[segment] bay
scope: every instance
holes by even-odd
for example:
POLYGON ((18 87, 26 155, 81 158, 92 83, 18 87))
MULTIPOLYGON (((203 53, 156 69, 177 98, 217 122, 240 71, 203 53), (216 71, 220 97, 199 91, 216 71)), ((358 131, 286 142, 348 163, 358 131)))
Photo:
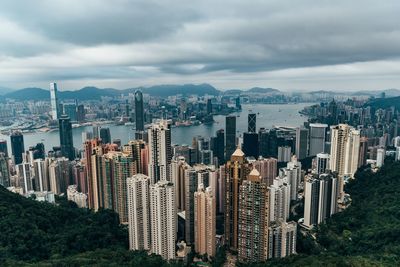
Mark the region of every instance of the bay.
MULTIPOLYGON (((302 125, 308 118, 298 113, 306 106, 312 105, 309 103, 300 103, 296 104, 242 104, 242 110, 231 114, 237 117, 237 137, 247 130, 247 115, 250 113, 257 113, 257 130, 261 127, 270 128, 274 126, 283 126, 296 127, 302 125)), ((172 144, 191 144, 193 136, 198 136, 209 137, 214 136, 216 131, 225 128, 225 116, 221 115, 214 116, 215 123, 211 124, 203 124, 195 126, 181 127, 176 127, 172 128, 172 144)), ((25 149, 40 142, 44 142, 46 151, 50 150, 55 146, 59 146, 59 131, 52 131, 50 132, 42 132, 28 133, 24 134, 24 139, 25 149)), ((102 127, 110 127, 111 139, 121 139, 122 144, 126 144, 130 140, 134 139, 134 131, 131 126, 119 125, 102 125, 102 127)), ((86 131, 92 131, 92 126, 83 126, 85 127, 74 128, 73 131, 74 146, 80 150, 82 147, 82 133, 86 131)), ((0 135, 0 139, 6 139, 8 144, 9 153, 11 153, 11 146, 9 136, 0 135)))

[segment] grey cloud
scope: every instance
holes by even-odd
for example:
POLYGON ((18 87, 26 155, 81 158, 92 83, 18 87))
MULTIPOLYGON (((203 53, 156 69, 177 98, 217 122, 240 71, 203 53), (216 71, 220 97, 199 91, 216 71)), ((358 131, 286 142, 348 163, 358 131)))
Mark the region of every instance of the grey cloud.
MULTIPOLYGON (((177 82, 200 78, 217 80, 215 73, 223 72, 223 80, 242 78, 243 82, 258 74, 268 75, 276 71, 286 71, 291 74, 291 69, 300 68, 306 80, 311 78, 304 73, 326 66, 351 65, 361 61, 372 65, 376 61, 387 61, 396 62, 400 56, 400 25, 398 21, 400 2, 392 0, 381 3, 374 1, 313 1, 309 0, 284 2, 280 1, 130 1, 121 0, 115 1, 74 0, 29 2, 18 0, 4 0, 0 12, 0 19, 10 21, 20 30, 14 39, 3 34, 5 40, 0 43, 0 70, 8 71, 11 64, 13 77, 17 77, 19 63, 21 67, 20 75, 32 80, 60 79, 77 81, 81 79, 150 80, 155 76, 173 77, 177 82), (39 66, 40 70, 26 74, 25 69, 39 66), (57 62, 57 67, 50 67, 50 61, 57 62)), ((4 78, 0 73, 0 81, 10 81, 10 77, 4 78)))

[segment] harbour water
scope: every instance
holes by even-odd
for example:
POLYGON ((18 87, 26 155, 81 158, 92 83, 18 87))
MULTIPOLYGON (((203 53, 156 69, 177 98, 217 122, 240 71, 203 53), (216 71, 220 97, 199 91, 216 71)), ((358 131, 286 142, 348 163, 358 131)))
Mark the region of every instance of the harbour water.
MULTIPOLYGON (((237 135, 247 131, 247 117, 248 113, 257 113, 257 129, 261 127, 270 128, 274 126, 285 126, 296 127, 302 125, 308 118, 298 113, 306 106, 312 105, 309 103, 299 103, 297 104, 275 104, 277 105, 262 104, 242 105, 242 111, 231 114, 237 116, 237 135)), ((203 124, 195 126, 181 127, 176 127, 172 129, 172 144, 191 144, 193 137, 199 135, 205 137, 213 136, 217 130, 225 128, 225 116, 219 115, 214 116, 215 123, 211 124, 203 124)), ((46 151, 50 150, 55 146, 59 146, 59 131, 52 131, 50 132, 42 132, 28 133, 24 134, 24 141, 25 149, 40 142, 44 142, 46 151)), ((104 127, 110 127, 111 139, 121 139, 122 144, 126 144, 130 140, 134 138, 134 131, 131 126, 119 125, 101 125, 104 127)), ((92 131, 92 126, 83 126, 85 127, 74 128, 73 131, 74 146, 80 150, 82 147, 82 132, 87 131, 92 131)), ((7 141, 9 150, 11 150, 10 140, 9 136, 0 135, 0 139, 6 139, 7 141)))

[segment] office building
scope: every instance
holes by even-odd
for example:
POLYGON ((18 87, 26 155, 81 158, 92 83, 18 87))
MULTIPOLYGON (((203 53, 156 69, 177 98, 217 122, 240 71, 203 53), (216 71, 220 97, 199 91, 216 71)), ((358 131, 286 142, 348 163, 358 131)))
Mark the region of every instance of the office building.
POLYGON ((150 190, 149 192, 150 181, 149 177, 143 174, 137 174, 127 179, 127 193, 128 213, 129 235, 129 246, 131 250, 144 250, 149 251, 151 248, 150 219, 150 190))
POLYGON ((135 115, 136 131, 139 132, 144 132, 144 112, 143 95, 141 91, 139 90, 138 89, 135 93, 135 115))
POLYGON ((258 158, 259 154, 259 149, 258 134, 254 132, 250 132, 246 133, 243 133, 243 151, 247 157, 251 157, 258 158))
POLYGON ((23 155, 25 151, 24 142, 24 138, 21 132, 15 131, 17 132, 13 132, 10 137, 11 143, 12 154, 14 158, 14 164, 17 165, 22 163, 23 161, 23 155))
POLYGON ((194 194, 197 190, 198 186, 198 177, 195 169, 190 167, 191 168, 185 168, 184 173, 185 198, 185 242, 189 245, 194 244, 194 229, 195 225, 194 208, 194 194))
POLYGON ((308 144, 309 136, 308 138, 309 131, 307 128, 303 127, 297 127, 296 130, 296 146, 295 150, 297 158, 300 160, 301 160, 307 157, 308 155, 308 144))
POLYGON ((197 190, 194 194, 194 212, 195 232, 194 236, 195 242, 195 247, 196 253, 202 255, 206 254, 210 257, 214 257, 216 252, 216 239, 215 241, 216 233, 216 199, 212 190, 211 187, 204 188, 203 184, 200 184, 197 190))
POLYGON ((103 144, 110 144, 111 142, 111 136, 110 129, 107 127, 103 128, 100 128, 99 134, 100 136, 100 138, 103 144))
POLYGON ((225 133, 225 150, 226 152, 225 157, 228 161, 231 157, 236 148, 236 117, 234 116, 227 116, 225 120, 226 124, 225 133))
POLYGON ((225 163, 225 158, 224 154, 225 146, 225 133, 223 129, 220 129, 216 131, 216 136, 213 140, 212 145, 213 154, 218 160, 218 164, 220 165, 225 163))
POLYGON ((310 123, 310 133, 309 152, 309 156, 315 156, 319 153, 321 153, 325 152, 325 142, 326 128, 329 126, 325 124, 312 123, 311 125, 310 123))
POLYGON ((248 116, 248 132, 251 133, 256 133, 256 114, 254 113, 249 113, 248 116))
POLYGON ((59 108, 58 97, 58 93, 57 84, 55 83, 50 83, 50 96, 51 112, 51 116, 53 120, 58 120, 60 115, 59 108))
POLYGON ((73 144, 72 125, 69 117, 65 115, 62 115, 59 120, 59 130, 60 140, 61 152, 62 156, 67 158, 70 160, 74 160, 75 156, 75 150, 73 144))
POLYGON ((7 141, 4 139, 0 139, 0 153, 3 153, 6 158, 8 158, 8 150, 7 141))
POLYGON ((61 106, 63 106, 63 114, 67 115, 70 119, 71 121, 76 122, 77 122, 77 108, 76 103, 65 103, 61 106))

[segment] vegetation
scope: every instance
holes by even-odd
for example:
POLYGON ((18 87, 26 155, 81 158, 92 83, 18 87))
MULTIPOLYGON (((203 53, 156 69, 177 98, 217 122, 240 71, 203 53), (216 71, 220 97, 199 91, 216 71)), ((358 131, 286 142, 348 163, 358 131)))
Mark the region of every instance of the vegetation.
POLYGON ((96 213, 90 211, 86 209, 78 209, 74 203, 68 201, 64 198, 58 199, 58 205, 34 201, 10 192, 0 186, 0 266, 30 265, 38 266, 82 266, 87 265, 112 266, 136 265, 140 266, 165 266, 166 264, 161 257, 153 255, 149 256, 144 252, 134 252, 128 251, 128 234, 126 229, 120 225, 117 214, 109 210, 102 210, 96 213))
POLYGON ((279 260, 275 260, 260 264, 250 265, 251 266, 400 266, 400 163, 396 163, 389 160, 376 174, 367 169, 360 170, 356 175, 356 179, 352 180, 346 187, 346 192, 350 193, 353 203, 344 211, 335 215, 324 224, 320 225, 315 231, 316 241, 310 233, 305 236, 299 232, 297 247, 298 255, 279 260))
MULTIPOLYGON (((106 210, 94 213, 84 209, 78 209, 74 204, 63 199, 59 200, 58 206, 27 199, 1 188, 0 190, 0 266, 106 266, 167 266, 180 265, 176 263, 167 263, 157 256, 141 252, 128 251, 128 235, 126 229, 119 225, 118 217, 114 212, 106 210)), ((335 215, 317 228, 313 233, 304 234, 299 230, 297 248, 298 254, 284 259, 270 261, 249 266, 400 266, 400 163, 388 161, 377 174, 368 169, 359 170, 355 178, 345 188, 352 198, 352 204, 344 211, 335 215)), ((225 250, 220 248, 213 262, 213 266, 221 266, 225 258, 225 250)))
POLYGON ((398 97, 381 98, 371 99, 367 104, 366 102, 365 106, 370 106, 376 109, 380 109, 378 108, 384 109, 389 108, 393 106, 396 110, 400 110, 400 96, 396 96, 398 97))

